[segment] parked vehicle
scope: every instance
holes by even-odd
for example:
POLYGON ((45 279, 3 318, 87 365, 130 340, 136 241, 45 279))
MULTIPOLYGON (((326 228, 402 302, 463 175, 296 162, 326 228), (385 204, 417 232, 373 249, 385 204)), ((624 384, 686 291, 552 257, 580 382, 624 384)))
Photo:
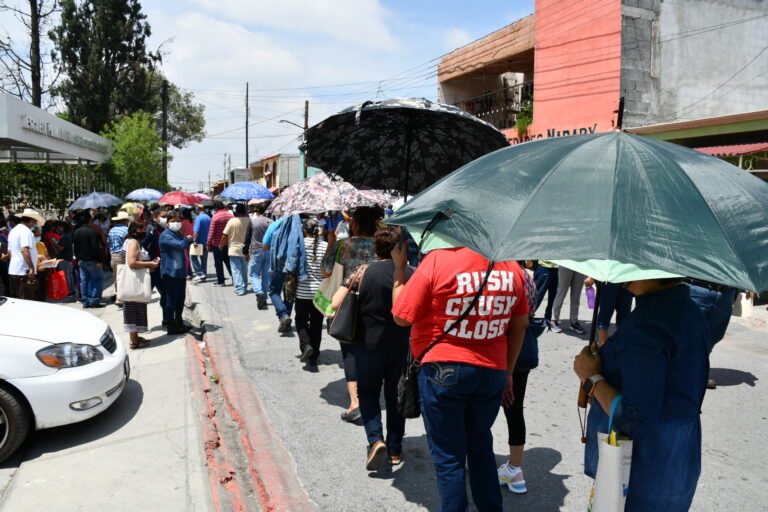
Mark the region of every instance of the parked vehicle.
POLYGON ((130 365, 124 345, 105 322, 87 312, 52 304, 0 297, 0 463, 15 452, 32 429, 38 430, 82 421, 105 411, 121 395, 130 373, 130 365))

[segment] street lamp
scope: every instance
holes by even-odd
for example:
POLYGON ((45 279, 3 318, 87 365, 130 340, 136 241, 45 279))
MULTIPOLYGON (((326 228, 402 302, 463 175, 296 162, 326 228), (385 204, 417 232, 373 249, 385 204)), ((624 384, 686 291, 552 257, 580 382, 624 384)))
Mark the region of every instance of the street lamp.
POLYGON ((304 127, 294 122, 288 120, 282 119, 279 120, 278 123, 287 123, 295 126, 303 130, 303 143, 300 149, 303 156, 303 169, 302 178, 307 178, 307 169, 308 167, 306 149, 307 142, 308 122, 308 117, 309 101, 305 101, 304 116, 304 127))

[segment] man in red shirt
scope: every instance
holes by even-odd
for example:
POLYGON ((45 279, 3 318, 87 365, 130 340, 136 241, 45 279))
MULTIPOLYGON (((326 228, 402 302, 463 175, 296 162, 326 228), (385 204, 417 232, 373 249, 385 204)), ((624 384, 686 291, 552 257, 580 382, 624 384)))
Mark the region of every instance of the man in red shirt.
POLYGON ((225 282, 224 267, 225 264, 231 278, 232 274, 228 253, 228 246, 219 247, 227 222, 235 216, 227 209, 221 201, 214 201, 214 206, 216 211, 211 220, 206 244, 209 252, 213 252, 217 281, 213 286, 224 286, 225 282))
MULTIPOLYGON (((469 468, 473 501, 480 512, 502 512, 502 499, 498 481, 491 429, 503 400, 510 406, 512 402, 512 376, 528 322, 528 305, 521 267, 515 262, 495 263, 477 302, 460 324, 429 351, 423 359, 418 378, 422 413, 432 456, 435 462, 438 486, 443 512, 465 512, 468 507, 465 478, 465 465, 469 468)), ((467 248, 433 250, 427 255, 406 284, 406 251, 399 245, 392 253, 396 268, 393 289, 393 316, 398 325, 411 326, 411 351, 416 358, 461 316, 481 287, 489 267, 489 260, 467 248)))

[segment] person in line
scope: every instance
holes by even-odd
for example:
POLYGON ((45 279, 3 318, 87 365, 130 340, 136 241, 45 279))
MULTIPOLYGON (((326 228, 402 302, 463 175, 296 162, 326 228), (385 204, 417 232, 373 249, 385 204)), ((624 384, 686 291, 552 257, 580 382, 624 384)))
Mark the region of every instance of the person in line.
POLYGON ((267 305, 266 294, 269 289, 269 268, 270 254, 269 249, 264 249, 263 241, 267 230, 273 221, 265 215, 267 205, 262 203, 254 205, 254 214, 250 222, 250 248, 249 273, 252 287, 257 299, 257 308, 260 310, 267 310, 267 305))
MULTIPOLYGON (((392 315, 392 292, 395 264, 392 258, 392 251, 401 241, 401 229, 391 226, 382 226, 375 232, 373 245, 378 261, 358 268, 349 279, 344 282, 334 296, 332 306, 337 311, 350 289, 357 289, 359 314, 356 335, 358 342, 355 358, 357 368, 360 411, 368 442, 368 455, 366 459, 366 470, 373 471, 379 469, 387 456, 391 465, 396 466, 402 462, 402 441, 405 431, 405 418, 400 414, 397 404, 397 384, 407 362, 410 328, 397 326, 392 315), (386 443, 383 431, 380 400, 383 385, 387 416, 386 443)), ((413 269, 407 266, 405 270, 406 279, 412 275, 413 269)))
MULTIPOLYGON (((122 247, 124 263, 133 269, 147 268, 151 272, 156 272, 159 266, 159 261, 150 261, 149 253, 141 246, 140 242, 146 235, 146 228, 144 224, 139 222, 131 222, 122 247)), ((129 345, 131 349, 143 348, 149 345, 150 341, 138 334, 148 332, 147 303, 125 302, 123 306, 123 319, 125 332, 129 333, 130 340, 129 345)))
POLYGON ((540 301, 538 296, 534 273, 528 269, 526 264, 534 262, 519 262, 524 268, 523 276, 529 310, 529 321, 521 349, 513 373, 513 394, 514 400, 511 406, 502 405, 507 424, 509 453, 508 461, 500 466, 497 472, 500 486, 506 485, 509 490, 516 494, 522 494, 528 491, 527 485, 522 471, 522 467, 526 437, 526 426, 524 414, 524 400, 530 371, 536 368, 539 362, 538 345, 538 336, 543 332, 547 321, 535 320, 534 315, 540 301))
POLYGON ((635 297, 636 306, 620 327, 599 350, 599 355, 592 355, 588 346, 574 359, 573 369, 593 401, 588 413, 585 473, 594 479, 598 463, 598 432, 608 433, 608 416, 615 399, 614 424, 620 432, 633 440, 631 470, 624 511, 630 512, 656 510, 668 512, 681 512, 689 510, 701 471, 701 433, 700 410, 706 388, 710 334, 705 317, 691 298, 690 288, 681 284, 681 279, 649 279, 629 282, 627 288, 635 297))
POLYGON ((195 246, 202 245, 202 256, 191 256, 191 262, 194 274, 193 282, 205 282, 207 273, 208 250, 207 241, 211 220, 210 216, 208 215, 203 206, 199 205, 196 209, 197 214, 194 221, 193 230, 193 242, 195 246))
MULTIPOLYGON (((114 281, 115 295, 116 297, 118 288, 117 280, 118 266, 125 263, 125 254, 123 247, 128 231, 128 225, 130 218, 129 214, 124 211, 119 211, 115 217, 112 217, 113 226, 110 230, 107 236, 111 262, 111 267, 115 277, 114 281)), ((121 302, 115 299, 117 305, 122 308, 121 302)))
POLYGON ((545 310, 544 317, 550 330, 554 332, 562 332, 561 328, 552 322, 552 315, 554 303, 558 288, 558 282, 559 266, 547 260, 539 260, 535 268, 534 275, 537 291, 538 302, 540 305, 543 301, 546 294, 547 298, 547 304, 545 310))
POLYGON ((305 363, 309 369, 316 369, 319 356, 324 318, 318 309, 314 307, 313 299, 323 279, 320 266, 328 244, 320 239, 320 229, 316 219, 303 219, 303 226, 304 242, 306 254, 307 279, 298 282, 296 295, 295 310, 295 318, 296 330, 299 338, 300 362, 305 363))
POLYGON ((109 265, 109 257, 107 237, 110 225, 105 212, 100 210, 93 210, 91 223, 90 226, 99 236, 101 243, 101 247, 104 254, 101 259, 103 262, 102 269, 110 270, 109 265))
POLYGON ((0 281, 3 285, 3 295, 11 296, 10 291, 9 266, 11 255, 8 249, 8 237, 9 231, 4 214, 0 210, 0 281))
POLYGON ((219 243, 219 247, 222 251, 227 250, 234 287, 234 293, 239 296, 244 296, 247 292, 247 260, 248 256, 245 252, 245 239, 250 221, 247 214, 245 204, 238 203, 235 207, 235 212, 234 217, 230 218, 224 228, 221 239, 219 243))
POLYGON ((81 297, 83 308, 100 308, 105 306, 101 303, 103 282, 103 264, 104 252, 100 235, 90 225, 91 218, 88 212, 84 211, 77 218, 78 226, 73 233, 73 240, 74 254, 77 259, 80 273, 81 297))
MULTIPOLYGON (((383 212, 380 208, 368 207, 361 207, 353 211, 349 223, 352 236, 335 242, 326 252, 322 266, 323 277, 328 277, 332 275, 334 264, 338 261, 344 268, 343 279, 347 280, 360 266, 374 262, 377 258, 373 246, 373 237, 377 229, 379 219, 383 218, 383 212)), ((341 415, 342 420, 357 424, 361 419, 357 386, 358 377, 355 359, 355 348, 348 344, 341 343, 341 350, 344 363, 344 369, 350 401, 349 407, 341 415)))
POLYGON ((233 218, 233 214, 226 208, 222 201, 217 201, 214 201, 215 214, 211 220, 206 243, 208 250, 213 253, 216 276, 217 281, 213 286, 225 286, 224 265, 232 278, 232 271, 228 254, 228 248, 222 248, 220 245, 224 230, 229 220, 233 218))
MULTIPOLYGON (((167 212, 157 204, 150 210, 145 210, 143 214, 146 228, 146 233, 144 238, 141 242, 142 246, 148 253, 152 261, 159 261, 161 256, 160 245, 160 237, 162 233, 167 227, 167 212)), ((150 274, 151 278, 152 289, 157 289, 160 296, 159 302, 162 313, 162 326, 169 326, 169 320, 167 316, 167 296, 163 280, 159 271, 150 274)))
POLYGON ((185 251, 189 246, 192 236, 184 237, 181 233, 182 225, 180 216, 175 210, 167 214, 168 228, 160 236, 159 244, 161 253, 160 270, 164 287, 167 297, 164 316, 168 319, 167 330, 168 335, 183 334, 189 331, 189 326, 185 325, 182 317, 185 299, 186 287, 185 251))
POLYGON ((61 260, 58 265, 57 269, 65 272, 65 276, 69 292, 68 299, 73 301, 77 296, 77 289, 73 267, 74 250, 73 247, 73 226, 68 222, 60 221, 60 226, 62 235, 58 242, 61 248, 58 257, 61 260))
POLYGON ((302 221, 298 214, 284 217, 270 226, 264 236, 264 247, 270 248, 270 280, 269 295, 275 309, 275 313, 279 320, 278 332, 285 333, 290 331, 292 322, 291 313, 295 297, 297 282, 308 279, 302 221))
MULTIPOLYGON (((601 347, 607 340, 611 321, 614 311, 616 312, 616 327, 620 326, 631 311, 633 296, 624 288, 618 284, 605 282, 598 285, 601 286, 599 301, 597 305, 598 309, 598 314, 596 330, 598 338, 598 343, 601 347)), ((592 277, 587 277, 584 282, 587 287, 595 285, 595 281, 592 277)))
MULTIPOLYGON (((182 235, 185 237, 192 237, 194 242, 194 224, 191 207, 185 207, 180 209, 180 213, 182 221, 182 235)), ((190 257, 188 249, 185 255, 186 261, 186 272, 188 280, 192 280, 194 276, 193 268, 191 264, 191 260, 190 257)))
POLYGON ((46 247, 48 255, 52 258, 58 258, 58 255, 62 248, 58 243, 61 237, 61 232, 60 221, 56 220, 47 220, 43 230, 43 235, 42 240, 46 247))
POLYGON ((30 300, 37 300, 39 295, 30 288, 24 285, 23 280, 36 281, 38 256, 36 245, 31 229, 38 224, 42 224, 46 221, 37 211, 27 208, 19 215, 20 219, 10 232, 8 238, 8 250, 10 254, 9 267, 9 276, 10 296, 21 299, 30 300))
POLYGON ((398 325, 411 326, 411 351, 417 359, 427 347, 455 323, 481 288, 483 276, 487 276, 486 286, 470 314, 426 354, 418 371, 418 380, 422 414, 432 457, 435 463, 442 512, 466 512, 468 505, 466 486, 466 468, 468 468, 473 501, 480 512, 501 512, 503 507, 493 446, 492 427, 502 402, 507 406, 513 405, 514 371, 528 323, 529 308, 521 269, 517 261, 497 262, 489 274, 489 260, 468 248, 438 249, 428 253, 411 277, 407 279, 405 251, 399 245, 393 252, 395 271, 393 282, 393 316, 398 325))
POLYGON ((586 276, 578 272, 562 267, 558 268, 558 286, 552 314, 552 320, 549 325, 551 331, 557 333, 562 333, 563 329, 560 325, 560 316, 562 308, 566 296, 570 288, 570 313, 568 330, 582 335, 587 332, 578 320, 578 313, 581 296, 586 276))

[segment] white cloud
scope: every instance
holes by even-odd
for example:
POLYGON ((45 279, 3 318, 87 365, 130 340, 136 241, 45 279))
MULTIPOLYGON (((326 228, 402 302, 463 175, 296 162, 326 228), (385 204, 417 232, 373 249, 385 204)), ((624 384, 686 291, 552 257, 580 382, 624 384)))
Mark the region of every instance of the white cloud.
POLYGON ((443 37, 445 48, 446 50, 450 51, 465 45, 474 40, 474 39, 467 30, 459 28, 450 28, 444 32, 443 37))
POLYGON ((255 0, 247 2, 240 0, 195 0, 198 4, 209 11, 247 25, 271 27, 287 31, 322 36, 367 47, 393 50, 398 48, 398 41, 387 26, 388 11, 376 0, 255 0))

